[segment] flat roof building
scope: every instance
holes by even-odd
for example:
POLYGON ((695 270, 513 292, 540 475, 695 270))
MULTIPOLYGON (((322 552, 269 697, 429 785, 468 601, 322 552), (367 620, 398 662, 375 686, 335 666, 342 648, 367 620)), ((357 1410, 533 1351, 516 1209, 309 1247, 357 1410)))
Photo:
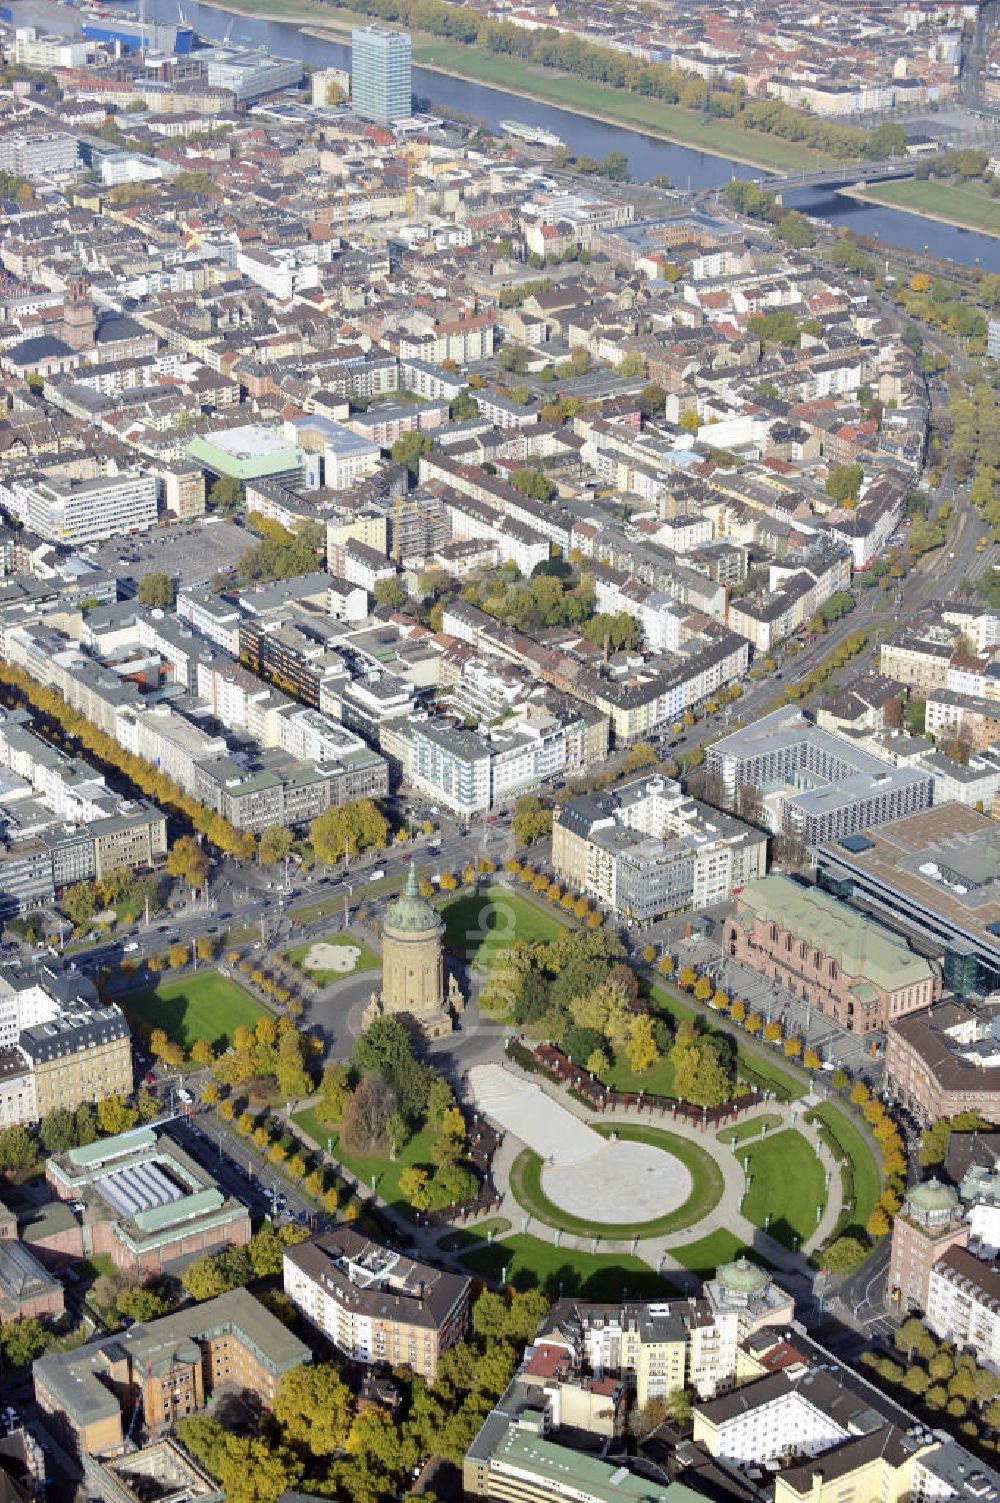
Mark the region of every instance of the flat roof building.
POLYGON ((355 112, 369 119, 385 124, 409 118, 412 113, 411 41, 408 34, 377 25, 352 30, 351 49, 351 73, 352 105, 355 112))
POLYGON ((657 774, 608 790, 582 796, 557 808, 553 819, 552 852, 555 875, 591 895, 617 913, 643 924, 667 915, 724 902, 736 890, 766 873, 767 835, 730 816, 686 796, 678 783, 657 774))
POLYGON ((784 707, 770 713, 715 743, 707 752, 707 770, 721 778, 727 796, 733 798, 743 788, 754 787, 760 792, 765 817, 774 830, 797 836, 812 845, 846 836, 931 807, 934 781, 929 773, 915 769, 891 767, 850 742, 816 727, 800 710, 784 707))
POLYGON ((303 451, 277 431, 260 424, 247 424, 242 426, 195 436, 188 445, 187 456, 204 469, 219 476, 227 476, 243 481, 270 476, 302 473, 305 461, 303 451))
POLYGON ((823 841, 817 849, 818 879, 828 890, 876 913, 880 919, 930 953, 942 955, 944 983, 962 997, 983 996, 1000 988, 1000 829, 995 822, 976 810, 951 802, 865 830, 854 840, 823 841))

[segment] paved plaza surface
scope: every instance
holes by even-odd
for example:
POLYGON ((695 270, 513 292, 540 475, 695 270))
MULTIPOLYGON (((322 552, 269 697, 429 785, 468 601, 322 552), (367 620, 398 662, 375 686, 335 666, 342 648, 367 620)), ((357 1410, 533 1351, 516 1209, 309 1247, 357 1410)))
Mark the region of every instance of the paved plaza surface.
POLYGON ((546 1166, 541 1175, 542 1190, 550 1201, 564 1211, 599 1224, 630 1224, 653 1220, 678 1208, 689 1198, 693 1187, 691 1175, 685 1166, 671 1154, 652 1145, 634 1141, 609 1141, 598 1138, 601 1148, 590 1157, 575 1163, 546 1166))
POLYGON ((655 1146, 631 1140, 608 1140, 540 1089, 538 1085, 518 1077, 508 1069, 495 1064, 475 1067, 470 1073, 470 1082, 478 1108, 545 1161, 540 1183, 545 1196, 563 1211, 597 1223, 624 1224, 653 1220, 678 1208, 689 1198, 694 1184, 687 1168, 671 1154, 655 1146))

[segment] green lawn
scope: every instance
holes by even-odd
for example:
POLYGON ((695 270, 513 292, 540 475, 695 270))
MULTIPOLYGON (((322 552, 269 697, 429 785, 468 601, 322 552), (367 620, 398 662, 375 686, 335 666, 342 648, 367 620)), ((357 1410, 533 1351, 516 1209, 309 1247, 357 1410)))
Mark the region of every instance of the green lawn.
POLYGON ((629 1066, 626 1058, 622 1057, 613 1064, 603 1077, 603 1083, 616 1090, 627 1093, 642 1092, 657 1096, 674 1097, 674 1071, 668 1057, 664 1056, 641 1076, 634 1073, 629 1066))
POLYGON ((526 1235, 516 1235, 488 1246, 481 1246, 465 1255, 461 1261, 473 1273, 483 1278, 498 1282, 505 1277, 507 1284, 522 1289, 541 1286, 552 1297, 577 1295, 590 1299, 609 1301, 621 1299, 626 1289, 630 1299, 663 1297, 675 1292, 673 1286, 639 1259, 628 1255, 593 1254, 555 1246, 526 1235))
POLYGON ((370 1190, 374 1175, 376 1195, 388 1206, 401 1215, 413 1220, 415 1213, 399 1191, 399 1177, 402 1170, 410 1166, 431 1164, 430 1150, 434 1139, 434 1130, 426 1126, 411 1138, 393 1161, 384 1156, 356 1156, 340 1148, 336 1132, 322 1124, 313 1110, 307 1109, 293 1115, 292 1120, 325 1150, 328 1139, 332 1141, 331 1155, 358 1179, 363 1189, 370 1190))
POLYGON ((811 1116, 823 1124, 849 1162, 852 1172, 855 1209, 850 1223, 864 1227, 881 1194, 881 1174, 874 1155, 861 1131, 841 1108, 829 1101, 817 1107, 811 1116))
POLYGON ((526 1149, 519 1154, 511 1169, 510 1184, 515 1196, 524 1209, 550 1226, 579 1235, 600 1234, 623 1240, 637 1234, 644 1237, 667 1235, 696 1225, 719 1203, 724 1187, 722 1173, 711 1155, 699 1146, 670 1132, 629 1124, 595 1125, 596 1130, 607 1136, 616 1131, 619 1138, 648 1143, 676 1157, 688 1170, 692 1179, 692 1190, 687 1200, 673 1211, 653 1220, 631 1224, 594 1223, 561 1210, 546 1197, 541 1182, 543 1163, 538 1155, 526 1149))
POLYGON ((319 941, 309 941, 284 952, 284 958, 307 976, 319 987, 325 987, 349 975, 380 968, 380 961, 370 950, 349 934, 342 933, 322 937, 319 941), (352 971, 314 969, 305 965, 305 958, 316 942, 337 947, 355 946, 361 953, 352 971))
POLYGON ((443 1251, 458 1251, 488 1245, 488 1234, 492 1232, 494 1239, 511 1230, 511 1222, 504 1217, 496 1216, 479 1223, 472 1227, 450 1230, 437 1239, 437 1247, 443 1251))
POLYGON ((602 117, 629 126, 635 126, 707 152, 749 161, 768 169, 814 169, 828 163, 824 155, 799 144, 742 128, 728 121, 705 119, 702 113, 564 73, 436 37, 414 36, 413 63, 473 79, 504 90, 531 96, 593 118, 602 117))
POLYGON ((655 983, 651 988, 651 996, 660 1010, 667 1014, 674 1022, 687 1021, 697 1021, 704 1016, 696 1005, 688 1001, 676 990, 671 986, 655 983))
POLYGON ((788 1102, 799 1099, 807 1094, 809 1087, 806 1081, 793 1074, 767 1055, 751 1051, 740 1037, 737 1041, 738 1066, 740 1077, 749 1086, 756 1089, 772 1090, 781 1100, 788 1102))
POLYGON ((736 1236, 726 1228, 719 1229, 696 1241, 670 1249, 671 1256, 684 1267, 701 1279, 711 1277, 720 1265, 732 1261, 740 1255, 745 1255, 755 1262, 768 1267, 766 1260, 749 1248, 736 1236))
POLYGON ((235 1029, 241 1025, 251 1029, 267 1010, 239 985, 213 970, 205 970, 177 979, 164 979, 156 986, 128 995, 121 1003, 130 1020, 155 1028, 163 1028, 171 1040, 188 1048, 198 1038, 205 1038, 217 1048, 231 1045, 235 1029))
POLYGON ((927 181, 905 180, 873 185, 864 190, 864 199, 891 207, 939 219, 962 226, 1000 236, 1000 201, 989 194, 982 183, 967 185, 927 181))
POLYGON ((743 1213, 754 1225, 767 1230, 772 1237, 789 1247, 802 1245, 815 1230, 818 1220, 817 1209, 826 1202, 825 1173, 811 1144, 798 1131, 787 1129, 751 1143, 736 1155, 742 1164, 746 1160, 751 1182, 743 1201, 743 1213))
POLYGON ((118 1272, 116 1264, 110 1254, 92 1254, 91 1256, 75 1261, 73 1265, 73 1270, 79 1280, 88 1286, 92 1284, 100 1277, 104 1276, 114 1278, 118 1272))
POLYGON ((742 1121, 717 1132, 717 1138, 720 1143, 729 1145, 760 1136, 765 1126, 769 1132, 781 1125, 781 1117, 774 1114, 765 1114, 742 1121))
POLYGON ((321 1121, 315 1109, 311 1108, 306 1108, 294 1114, 292 1120, 322 1148, 325 1149, 328 1137, 331 1137, 332 1130, 321 1121))
POLYGON ((445 903, 441 910, 445 927, 444 944, 449 951, 485 968, 498 950, 508 948, 517 940, 532 944, 549 942, 563 932, 565 924, 554 912, 550 914, 529 900, 506 888, 494 886, 483 893, 462 895, 445 903))

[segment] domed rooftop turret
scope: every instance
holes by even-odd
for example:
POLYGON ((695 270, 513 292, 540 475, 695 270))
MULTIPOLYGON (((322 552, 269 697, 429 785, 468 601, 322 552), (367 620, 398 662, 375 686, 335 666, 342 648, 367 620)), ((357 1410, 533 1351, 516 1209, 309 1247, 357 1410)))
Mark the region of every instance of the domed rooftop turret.
POLYGON ((398 900, 387 909, 383 924, 383 930, 399 936, 436 935, 442 927, 440 916, 432 906, 419 895, 415 864, 411 861, 404 891, 398 900))
POLYGON ((955 1189, 936 1178, 932 1177, 916 1186, 906 1194, 907 1210, 918 1219, 940 1221, 949 1220, 958 1213, 959 1198, 955 1189))
POLYGON ((734 1261, 720 1266, 716 1273, 716 1281, 725 1294, 739 1300, 747 1301, 762 1294, 768 1286, 770 1279, 766 1270, 753 1263, 745 1256, 741 1256, 734 1261))

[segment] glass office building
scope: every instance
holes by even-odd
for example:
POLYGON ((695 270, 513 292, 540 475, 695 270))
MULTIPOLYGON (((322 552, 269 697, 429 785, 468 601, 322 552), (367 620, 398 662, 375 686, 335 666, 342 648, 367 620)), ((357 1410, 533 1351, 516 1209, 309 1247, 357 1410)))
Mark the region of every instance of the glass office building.
POLYGON ((408 34, 377 26, 353 29, 351 71, 352 105, 355 112, 371 120, 383 123, 409 118, 412 112, 411 57, 411 40, 408 34))

